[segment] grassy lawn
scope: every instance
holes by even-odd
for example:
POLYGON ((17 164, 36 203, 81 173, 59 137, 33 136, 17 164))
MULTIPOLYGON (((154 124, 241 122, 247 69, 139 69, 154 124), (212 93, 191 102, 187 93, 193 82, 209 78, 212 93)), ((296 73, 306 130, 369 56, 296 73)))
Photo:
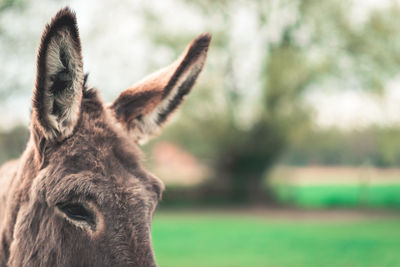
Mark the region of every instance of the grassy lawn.
POLYGON ((353 206, 373 207, 400 208, 400 169, 385 169, 371 168, 349 167, 325 167, 321 166, 297 167, 278 166, 269 177, 269 183, 276 195, 277 199, 283 203, 305 207, 349 207, 353 206))
POLYGON ((357 205, 372 207, 387 207, 400 208, 400 185, 375 185, 367 187, 362 186, 350 185, 286 185, 275 188, 276 195, 281 202, 294 204, 303 207, 317 207, 346 206, 359 206, 357 205))
POLYGON ((220 215, 188 213, 175 213, 159 212, 155 217, 153 223, 153 242, 159 266, 164 267, 200 267, 209 266, 227 267, 286 266, 363 266, 400 266, 400 218, 388 218, 360 219, 356 221, 315 221, 272 219, 247 215, 220 215))

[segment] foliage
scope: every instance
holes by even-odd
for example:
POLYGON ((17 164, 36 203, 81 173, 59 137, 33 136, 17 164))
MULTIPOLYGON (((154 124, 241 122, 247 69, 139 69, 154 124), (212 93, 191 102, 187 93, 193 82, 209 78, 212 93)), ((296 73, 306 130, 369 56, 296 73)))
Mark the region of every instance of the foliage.
POLYGON ((17 126, 12 129, 5 131, 0 131, 0 164, 8 160, 18 158, 25 148, 28 137, 28 131, 26 127, 22 126, 17 126))
POLYGON ((302 166, 309 165, 340 165, 363 166, 392 167, 400 167, 400 128, 395 126, 390 127, 371 127, 359 130, 347 131, 341 131, 335 128, 323 129, 309 129, 299 138, 292 145, 286 152, 281 161, 282 164, 302 166))
POLYGON ((0 12, 4 11, 10 8, 22 8, 24 4, 24 1, 22 0, 1 0, 0 3, 0 12))
MULTIPOLYGON (((215 40, 211 47, 209 69, 201 85, 202 97, 192 97, 184 108, 184 117, 163 137, 182 144, 213 167, 215 176, 211 186, 229 191, 231 199, 235 201, 261 200, 265 194, 262 190, 262 177, 281 156, 289 148, 310 131, 310 110, 302 99, 311 90, 323 90, 332 86, 349 90, 364 90, 382 94, 386 81, 397 73, 400 52, 398 42, 400 30, 398 20, 400 13, 399 7, 394 5, 369 13, 365 20, 357 23, 352 20, 353 1, 249 1, 188 1, 183 2, 186 6, 193 7, 211 29, 215 40), (252 15, 256 29, 255 34, 235 37, 235 15, 244 12, 252 15), (242 47, 236 50, 243 43, 258 50, 260 61, 256 61, 252 75, 244 77, 241 66, 252 57, 240 57, 240 53, 254 53, 242 47), (244 42, 245 38, 252 38, 250 42, 244 42)), ((388 148, 387 141, 382 141, 375 149, 367 146, 359 147, 367 151, 351 151, 347 148, 347 155, 360 153, 358 161, 369 161, 381 165, 393 163, 397 157, 397 150, 388 148), (379 159, 374 154, 386 154, 379 159)), ((357 163, 342 154, 340 141, 333 136, 329 149, 324 150, 324 163, 336 161, 339 165, 345 162, 357 163)), ((161 36, 158 31, 154 40, 171 45, 172 38, 161 36)), ((314 149, 303 146, 297 151, 297 159, 301 160, 302 148, 306 152, 314 149)), ((157 15, 152 14, 149 25, 158 24, 157 15)), ((312 137, 307 137, 308 145, 314 146, 312 137)), ((380 141, 372 140, 371 146, 380 141)))

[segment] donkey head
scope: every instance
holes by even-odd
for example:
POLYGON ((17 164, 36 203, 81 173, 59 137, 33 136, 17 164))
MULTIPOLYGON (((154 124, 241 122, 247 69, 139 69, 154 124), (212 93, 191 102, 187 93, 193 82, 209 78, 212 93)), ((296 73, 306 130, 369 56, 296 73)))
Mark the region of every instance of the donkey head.
POLYGON ((177 61, 126 90, 110 105, 104 106, 96 91, 87 87, 83 71, 80 40, 75 15, 67 8, 60 10, 44 31, 38 53, 36 83, 34 88, 31 127, 31 140, 23 157, 20 169, 22 184, 19 193, 20 204, 16 215, 13 239, 10 245, 8 263, 12 266, 156 266, 151 245, 151 218, 163 190, 163 183, 142 168, 137 142, 142 142, 157 132, 190 91, 203 67, 211 37, 207 33, 197 37, 177 61))

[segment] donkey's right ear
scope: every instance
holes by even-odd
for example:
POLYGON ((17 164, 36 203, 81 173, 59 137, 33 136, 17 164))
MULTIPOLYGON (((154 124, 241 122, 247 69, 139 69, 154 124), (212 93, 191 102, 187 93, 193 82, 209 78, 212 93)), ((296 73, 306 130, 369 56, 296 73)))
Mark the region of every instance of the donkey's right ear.
POLYGON ((204 65, 211 39, 211 35, 207 33, 203 33, 193 40, 188 46, 184 53, 175 62, 163 69, 148 76, 140 82, 133 86, 123 91, 119 96, 109 107, 116 118, 121 124, 131 135, 134 141, 142 144, 147 141, 149 137, 153 136, 158 133, 167 120, 183 101, 185 97, 191 90, 204 65))
POLYGON ((37 67, 36 80, 33 97, 32 126, 35 133, 47 140, 61 140, 71 135, 79 119, 83 88, 83 82, 84 78, 80 39, 75 15, 68 7, 60 10, 46 27, 42 35, 37 57, 37 67))

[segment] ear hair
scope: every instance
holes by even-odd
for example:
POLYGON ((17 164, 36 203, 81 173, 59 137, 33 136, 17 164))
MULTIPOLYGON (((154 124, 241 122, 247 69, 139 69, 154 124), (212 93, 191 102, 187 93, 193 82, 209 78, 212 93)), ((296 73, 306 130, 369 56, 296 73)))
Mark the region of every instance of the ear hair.
POLYGON ((180 58, 169 66, 149 76, 134 86, 122 92, 110 107, 118 121, 128 130, 136 141, 141 143, 145 142, 147 138, 157 133, 161 127, 182 102, 193 86, 204 65, 206 58, 208 49, 211 39, 211 35, 206 33, 199 36, 190 43, 186 50, 180 58))
POLYGON ((33 98, 33 102, 32 123, 47 140, 61 139, 69 136, 73 131, 79 117, 83 86, 84 77, 79 34, 75 15, 68 7, 60 10, 52 20, 50 24, 46 25, 45 29, 42 36, 38 52, 36 81, 33 98))

